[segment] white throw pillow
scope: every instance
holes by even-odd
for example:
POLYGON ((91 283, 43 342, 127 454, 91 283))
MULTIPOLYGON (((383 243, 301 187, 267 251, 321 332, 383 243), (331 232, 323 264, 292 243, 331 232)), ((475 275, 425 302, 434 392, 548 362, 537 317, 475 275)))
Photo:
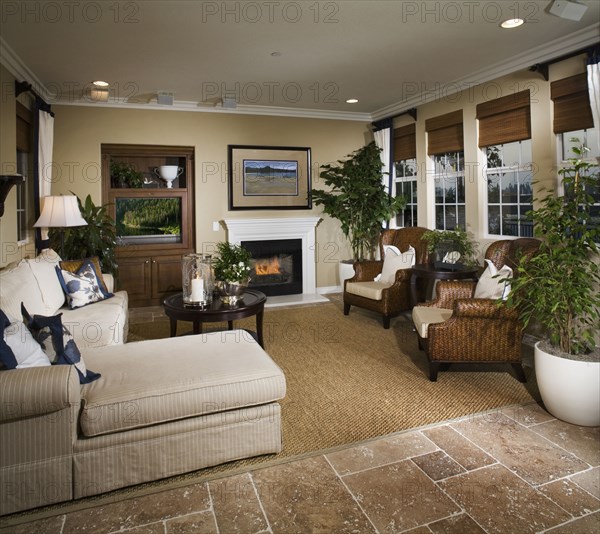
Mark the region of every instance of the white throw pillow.
POLYGON ((33 337, 26 325, 21 321, 13 321, 4 331, 4 338, 7 344, 12 350, 18 364, 17 369, 32 367, 43 366, 48 366, 51 364, 49 358, 43 351, 39 343, 33 337))
POLYGON ((396 271, 400 269, 410 269, 415 263, 415 250, 411 245, 405 253, 400 252, 397 247, 391 246, 384 246, 385 256, 381 275, 378 281, 388 284, 393 284, 395 280, 396 271))
POLYGON ((500 280, 512 278, 513 272, 509 266, 504 265, 501 269, 497 269, 491 260, 486 259, 487 266, 478 281, 473 298, 485 298, 497 300, 498 299, 507 300, 511 287, 509 282, 503 282, 500 280))

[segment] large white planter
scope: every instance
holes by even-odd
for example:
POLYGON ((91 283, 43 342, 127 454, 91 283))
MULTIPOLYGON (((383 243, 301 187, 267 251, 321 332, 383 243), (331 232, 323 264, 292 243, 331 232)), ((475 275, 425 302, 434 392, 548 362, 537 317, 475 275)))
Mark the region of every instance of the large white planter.
POLYGON ((554 416, 566 422, 583 426, 600 426, 600 362, 588 362, 565 359, 547 353, 539 348, 539 341, 535 346, 534 354, 536 379, 545 408, 554 416))
POLYGON ((354 276, 355 272, 354 273, 353 263, 345 263, 340 261, 338 265, 338 271, 340 283, 343 290, 344 286, 344 281, 354 276))

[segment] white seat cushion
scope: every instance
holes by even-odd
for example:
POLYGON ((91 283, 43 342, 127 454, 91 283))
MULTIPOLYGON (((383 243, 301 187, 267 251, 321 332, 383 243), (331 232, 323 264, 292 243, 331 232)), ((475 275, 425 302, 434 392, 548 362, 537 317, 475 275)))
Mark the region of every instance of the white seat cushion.
POLYGON ((359 296, 373 300, 382 300, 382 294, 383 290, 388 288, 393 284, 389 283, 378 282, 372 281, 366 282, 348 282, 346 285, 346 292, 359 296))
POLYGON ((121 346, 103 347, 82 351, 89 366, 103 376, 99 379, 82 387, 83 406, 80 421, 82 432, 88 437, 148 426, 190 417, 270 403, 285 397, 286 384, 283 372, 253 338, 249 333, 242 330, 234 330, 206 334, 137 342, 121 346))
POLYGON ((412 317, 416 329, 421 338, 427 338, 428 332, 428 326, 432 324, 444 322, 452 316, 452 309, 423 306, 415 306, 412 311, 412 317))

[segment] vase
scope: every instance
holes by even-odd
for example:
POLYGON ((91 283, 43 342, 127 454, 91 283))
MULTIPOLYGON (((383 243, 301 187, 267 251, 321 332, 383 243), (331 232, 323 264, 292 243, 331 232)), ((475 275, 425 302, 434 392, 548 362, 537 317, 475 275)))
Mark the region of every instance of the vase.
POLYGON ((215 288, 222 302, 228 305, 234 305, 241 299, 242 299, 248 284, 247 282, 216 281, 215 288))

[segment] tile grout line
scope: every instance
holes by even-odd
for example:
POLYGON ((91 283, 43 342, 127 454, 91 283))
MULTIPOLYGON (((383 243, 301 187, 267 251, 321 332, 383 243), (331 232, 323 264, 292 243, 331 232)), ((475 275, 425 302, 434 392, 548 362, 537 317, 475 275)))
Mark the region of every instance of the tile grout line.
POLYGON ((257 488, 251 471, 248 475, 252 484, 259 506, 263 514, 263 516, 267 525, 267 533, 274 534, 268 517, 265 510, 257 488))
POLYGON ((216 516, 213 499, 211 490, 210 489, 210 485, 208 482, 204 482, 208 495, 209 499, 209 509, 212 515, 214 523, 216 528, 217 534, 220 534, 220 529, 216 516))
MULTIPOLYGON (((564 526, 584 518, 587 517, 591 516, 597 513, 598 513, 598 511, 594 511, 578 516, 574 516, 570 519, 569 520, 559 524, 551 527, 542 531, 537 531, 537 533, 535 534, 543 534, 549 532, 551 533, 553 529, 564 526)), ((571 515, 573 514, 568 514, 571 515)))
POLYGON ((373 528, 375 533, 379 534, 379 531, 376 526, 371 519, 364 509, 361 504, 347 485, 343 479, 343 478, 337 471, 333 465, 329 460, 326 455, 322 455, 344 488, 351 497, 365 517, 369 523, 373 528))

